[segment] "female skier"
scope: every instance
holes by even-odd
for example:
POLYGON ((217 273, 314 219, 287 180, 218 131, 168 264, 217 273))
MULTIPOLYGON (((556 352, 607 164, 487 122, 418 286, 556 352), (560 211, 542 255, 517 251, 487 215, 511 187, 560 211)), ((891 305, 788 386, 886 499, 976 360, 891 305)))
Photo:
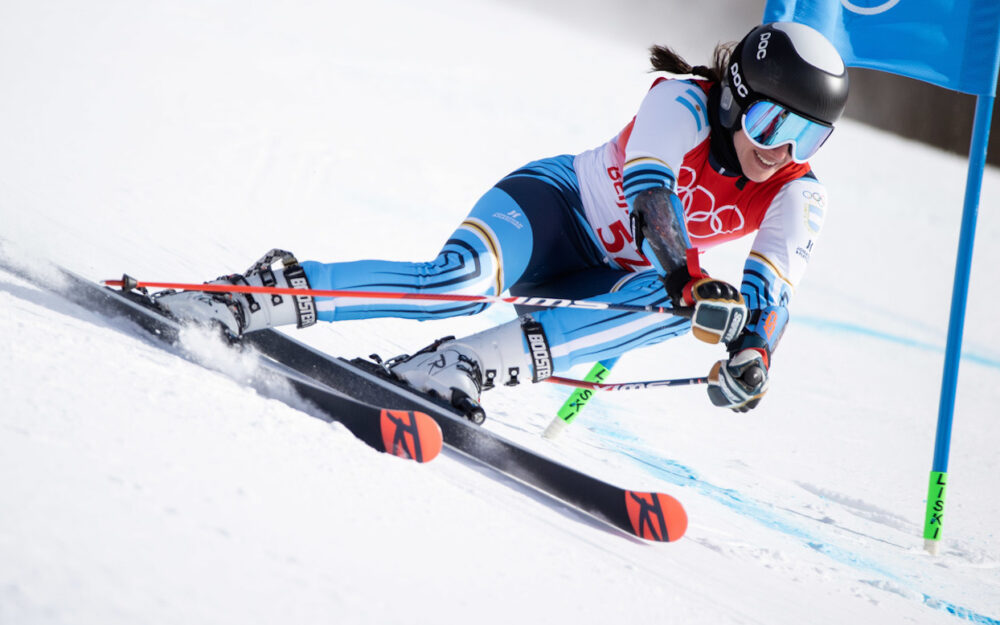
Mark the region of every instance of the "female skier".
MULTIPOLYGON (((829 137, 846 104, 849 76, 833 44, 813 28, 795 23, 772 23, 756 27, 734 47, 717 47, 713 67, 692 67, 666 47, 652 47, 652 69, 695 78, 657 78, 632 121, 613 139, 591 151, 534 161, 503 178, 479 200, 433 261, 422 263, 378 261, 297 263, 290 254, 275 250, 244 274, 219 278, 216 283, 312 288, 451 294, 520 295, 594 300, 619 304, 685 307, 688 317, 557 308, 522 314, 518 319, 458 340, 449 336, 412 355, 396 357, 386 363, 390 373, 420 391, 439 395, 457 405, 478 402, 482 389, 539 380, 575 365, 606 359, 692 331, 699 340, 727 345, 729 357, 710 368, 708 392, 713 404, 744 412, 756 406, 767 389, 770 360, 787 322, 789 295, 802 277, 827 210, 826 193, 806 162, 829 137), (740 289, 707 276, 698 266, 698 251, 756 232, 740 289)), ((234 335, 281 325, 382 317, 433 319, 480 313, 487 304, 411 302, 216 294, 188 291, 157 294, 159 305, 179 318, 221 322, 234 335)))

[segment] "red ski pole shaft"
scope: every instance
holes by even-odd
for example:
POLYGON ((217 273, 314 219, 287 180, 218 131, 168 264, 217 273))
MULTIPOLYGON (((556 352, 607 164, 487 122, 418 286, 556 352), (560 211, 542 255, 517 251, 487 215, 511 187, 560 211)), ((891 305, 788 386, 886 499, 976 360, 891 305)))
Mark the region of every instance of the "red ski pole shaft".
POLYGON ((544 308, 569 308, 602 311, 615 311, 668 314, 690 317, 691 309, 606 303, 592 300, 578 300, 561 298, 456 294, 420 293, 397 291, 380 291, 297 289, 288 287, 272 287, 231 284, 199 284, 141 281, 124 276, 118 280, 103 280, 103 284, 128 290, 136 288, 156 288, 211 292, 292 295, 309 295, 317 297, 435 301, 481 303, 503 303, 544 308))
POLYGON ((619 391, 638 390, 665 387, 695 385, 708 383, 708 377, 699 377, 619 383, 607 383, 589 382, 556 376, 551 376, 544 381, 580 388, 603 391, 619 391))

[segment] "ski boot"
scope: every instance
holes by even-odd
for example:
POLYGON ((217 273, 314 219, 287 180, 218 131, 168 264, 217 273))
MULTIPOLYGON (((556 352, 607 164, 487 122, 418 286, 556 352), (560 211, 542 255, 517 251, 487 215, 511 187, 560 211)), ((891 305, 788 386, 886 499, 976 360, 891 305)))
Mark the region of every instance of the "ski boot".
POLYGON ((472 422, 479 424, 485 420, 485 413, 480 404, 481 393, 500 384, 511 386, 518 385, 526 376, 536 382, 550 376, 552 370, 547 341, 540 325, 528 315, 521 318, 464 338, 445 337, 412 355, 399 356, 384 362, 385 369, 395 377, 417 390, 443 399, 463 413, 472 422))
MULTIPOLYGON (((199 324, 220 326, 230 340, 237 340, 245 333, 294 323, 300 328, 315 324, 317 319, 315 300, 311 295, 284 296, 280 295, 256 295, 248 293, 221 293, 198 291, 170 291, 158 292, 152 296, 153 301, 168 314, 181 321, 192 321, 199 324)), ((276 249, 269 252, 243 274, 235 274, 221 277, 209 283, 303 289, 310 288, 304 270, 291 253, 276 249), (271 266, 278 260, 282 260, 282 267, 274 270, 271 266)))

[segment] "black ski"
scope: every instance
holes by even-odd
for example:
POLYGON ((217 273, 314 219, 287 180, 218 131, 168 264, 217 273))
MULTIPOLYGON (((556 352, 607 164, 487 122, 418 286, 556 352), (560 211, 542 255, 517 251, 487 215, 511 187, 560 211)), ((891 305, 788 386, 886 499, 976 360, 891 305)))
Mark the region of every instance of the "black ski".
MULTIPOLYGON (((421 462, 428 462, 437 456, 442 446, 442 434, 436 420, 418 411, 382 407, 377 401, 369 403, 349 396, 343 392, 332 389, 274 360, 258 355, 260 366, 267 372, 285 379, 299 396, 317 407, 325 419, 340 422, 358 438, 376 450, 421 462)), ((103 287, 57 266, 55 276, 35 274, 10 262, 3 255, 4 247, 0 240, 0 268, 83 307, 108 317, 129 319, 165 348, 179 348, 175 353, 195 362, 199 360, 184 352, 178 341, 181 325, 158 310, 153 303, 140 293, 126 294, 103 287)), ((264 380, 253 380, 254 388, 265 395, 270 392, 264 380)), ((199 363, 208 367, 212 363, 199 363)))
POLYGON ((625 532, 644 539, 658 541, 675 541, 683 535, 687 526, 686 512, 678 500, 667 494, 626 490, 564 465, 505 439, 471 422, 449 404, 416 392, 380 373, 380 365, 362 360, 349 361, 331 357, 279 332, 268 330, 246 335, 243 340, 272 358, 332 388, 341 390, 362 401, 375 402, 398 409, 423 411, 437 419, 442 429, 446 445, 464 454, 625 532))
MULTIPOLYGON (((425 462, 436 456, 443 442, 456 451, 497 470, 628 534, 652 541, 676 541, 686 532, 687 515, 677 499, 662 493, 625 490, 531 451, 468 421, 450 405, 411 390, 381 373, 379 365, 365 361, 349 361, 329 356, 274 330, 246 334, 242 344, 256 348, 263 368, 286 379, 295 391, 320 409, 326 419, 342 422, 356 436, 375 449, 425 462)), ((181 325, 160 312, 145 294, 113 291, 58 267, 61 279, 54 281, 42 279, 6 260, 0 240, 0 267, 82 306, 109 317, 121 317, 134 322, 167 349, 177 345, 181 325)), ((254 387, 266 394, 268 389, 261 385, 254 387)), ((181 351, 177 354, 195 360, 181 351)))

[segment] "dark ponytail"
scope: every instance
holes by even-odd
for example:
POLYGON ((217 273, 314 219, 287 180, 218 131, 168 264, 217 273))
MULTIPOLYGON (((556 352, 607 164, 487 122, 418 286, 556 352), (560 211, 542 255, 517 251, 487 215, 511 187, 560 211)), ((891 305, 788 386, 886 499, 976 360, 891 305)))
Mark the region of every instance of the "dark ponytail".
POLYGON ((725 74, 728 63, 734 44, 718 44, 713 54, 713 66, 709 67, 704 65, 692 66, 669 47, 657 45, 650 47, 650 61, 653 71, 660 71, 678 75, 692 75, 707 79, 718 83, 725 74))

